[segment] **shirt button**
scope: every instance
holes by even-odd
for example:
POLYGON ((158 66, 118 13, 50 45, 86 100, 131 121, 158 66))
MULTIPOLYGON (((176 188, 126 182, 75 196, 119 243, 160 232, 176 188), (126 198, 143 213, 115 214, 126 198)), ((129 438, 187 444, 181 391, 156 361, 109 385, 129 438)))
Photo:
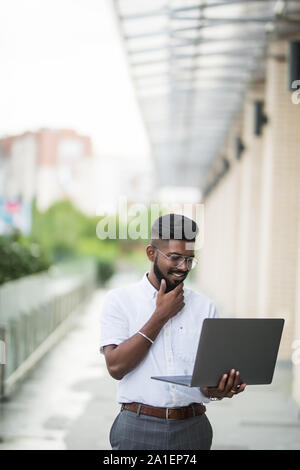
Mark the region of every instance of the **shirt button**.
POLYGON ((169 336, 169 331, 166 331, 166 336, 169 336))
POLYGON ((172 362, 172 358, 170 356, 168 359, 169 362, 172 362))

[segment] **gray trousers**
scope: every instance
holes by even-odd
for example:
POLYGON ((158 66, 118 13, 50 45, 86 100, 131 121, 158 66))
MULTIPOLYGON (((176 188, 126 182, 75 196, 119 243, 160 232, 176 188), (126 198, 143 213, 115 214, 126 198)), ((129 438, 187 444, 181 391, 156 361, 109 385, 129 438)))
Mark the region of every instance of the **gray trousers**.
POLYGON ((110 432, 109 438, 112 450, 149 450, 153 449, 160 450, 209 450, 211 446, 213 434, 211 425, 206 415, 195 416, 184 420, 169 420, 140 414, 127 410, 121 410, 113 422, 110 432))

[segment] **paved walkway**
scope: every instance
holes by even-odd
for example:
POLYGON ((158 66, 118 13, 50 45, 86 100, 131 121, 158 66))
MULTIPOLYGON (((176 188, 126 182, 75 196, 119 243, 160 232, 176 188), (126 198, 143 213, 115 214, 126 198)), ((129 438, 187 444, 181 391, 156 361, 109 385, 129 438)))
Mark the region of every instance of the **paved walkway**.
MULTIPOLYGON (((0 404, 0 450, 5 449, 110 449, 108 437, 111 424, 119 409, 116 399, 116 383, 107 373, 103 356, 98 353, 99 331, 99 312, 104 291, 98 290, 93 296, 85 314, 76 321, 75 327, 43 360, 25 381, 19 391, 8 401, 0 404)), ((300 424, 299 411, 290 395, 291 371, 287 364, 278 364, 272 386, 251 386, 242 395, 216 403, 208 404, 207 414, 213 426, 214 432, 213 449, 300 449, 300 424)))

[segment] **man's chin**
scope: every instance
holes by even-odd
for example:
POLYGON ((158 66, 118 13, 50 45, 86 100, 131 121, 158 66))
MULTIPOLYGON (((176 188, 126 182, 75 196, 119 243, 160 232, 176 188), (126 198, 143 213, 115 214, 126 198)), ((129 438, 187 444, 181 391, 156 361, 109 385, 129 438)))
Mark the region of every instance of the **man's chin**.
POLYGON ((175 288, 186 279, 186 276, 185 276, 182 278, 175 278, 175 276, 172 276, 168 278, 168 283, 169 291, 174 289, 175 288))

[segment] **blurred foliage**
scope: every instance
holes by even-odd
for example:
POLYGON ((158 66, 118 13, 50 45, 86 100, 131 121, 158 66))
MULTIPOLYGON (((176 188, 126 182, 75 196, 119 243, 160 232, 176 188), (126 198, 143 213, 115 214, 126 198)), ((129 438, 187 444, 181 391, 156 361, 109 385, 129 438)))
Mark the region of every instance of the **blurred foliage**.
POLYGON ((51 254, 54 263, 66 262, 72 258, 92 258, 97 261, 98 282, 103 285, 114 274, 116 267, 116 261, 119 251, 118 240, 101 240, 96 237, 96 228, 99 221, 99 217, 89 217, 73 206, 70 201, 64 200, 56 203, 49 207, 47 211, 41 212, 37 209, 35 203, 33 210, 33 222, 31 238, 39 243, 45 250, 51 254))
POLYGON ((76 253, 79 240, 83 237, 95 238, 95 227, 97 222, 96 218, 89 218, 76 209, 69 201, 60 201, 49 207, 47 211, 41 212, 36 208, 36 204, 33 205, 32 228, 31 238, 39 243, 44 249, 52 254, 54 262, 60 261, 64 258, 68 258, 76 253))
POLYGON ((0 236, 0 284, 27 275, 42 271, 49 268, 51 263, 51 259, 46 252, 44 252, 38 244, 23 236, 16 230, 11 236, 0 236))
MULTIPOLYGON (((118 217, 113 215, 108 219, 116 229, 116 238, 99 239, 96 234, 96 229, 101 217, 89 217, 73 206, 69 200, 65 200, 55 203, 44 212, 38 211, 34 199, 32 213, 32 231, 30 236, 26 237, 16 233, 12 235, 0 238, 0 283, 46 269, 52 264, 67 262, 72 259, 85 258, 91 258, 97 262, 98 281, 102 285, 111 278, 117 268, 117 264, 125 260, 128 264, 142 272, 145 268, 148 262, 145 252, 145 247, 148 241, 141 239, 131 239, 128 232, 129 225, 134 216, 128 220, 129 224, 122 225, 118 217), (118 238, 120 228, 126 239, 118 238)), ((151 223, 149 210, 146 215, 147 225, 147 233, 149 239, 151 223)))

